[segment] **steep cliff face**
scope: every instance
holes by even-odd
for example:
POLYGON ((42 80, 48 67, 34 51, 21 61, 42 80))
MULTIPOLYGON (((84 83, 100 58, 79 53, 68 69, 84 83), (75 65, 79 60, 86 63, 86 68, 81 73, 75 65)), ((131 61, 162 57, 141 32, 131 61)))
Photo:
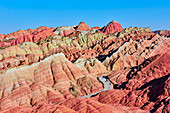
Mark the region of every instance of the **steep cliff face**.
POLYGON ((170 112, 169 108, 170 104, 170 86, 169 88, 170 80, 170 59, 170 39, 167 31, 152 32, 149 28, 144 28, 132 27, 123 29, 119 23, 113 21, 102 28, 98 27, 91 28, 83 22, 76 26, 64 26, 55 28, 40 27, 36 29, 21 30, 10 34, 0 35, 0 113, 17 112, 70 112, 97 112, 101 113, 110 112, 135 112, 133 113, 140 112, 170 112), (108 83, 110 87, 108 91, 104 91, 105 83, 108 83), (100 77, 104 77, 103 82, 100 81, 100 77), (92 97, 88 96, 91 94, 96 94, 92 97), (82 98, 84 97, 91 97, 89 98, 82 98))

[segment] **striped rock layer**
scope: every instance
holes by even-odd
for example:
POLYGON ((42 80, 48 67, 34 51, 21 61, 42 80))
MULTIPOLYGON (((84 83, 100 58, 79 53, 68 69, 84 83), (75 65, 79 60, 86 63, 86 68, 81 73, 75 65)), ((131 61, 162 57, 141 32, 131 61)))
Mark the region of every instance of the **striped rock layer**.
POLYGON ((122 60, 126 57, 131 57, 131 63, 127 63, 130 61, 123 61, 123 65, 124 65, 122 68, 139 64, 144 61, 144 54, 149 54, 159 43, 168 38, 157 35, 156 35, 148 29, 141 28, 128 28, 130 29, 126 29, 121 32, 117 34, 109 35, 105 35, 101 33, 86 34, 82 34, 77 37, 63 37, 54 35, 36 42, 35 43, 31 42, 24 42, 20 44, 13 46, 7 47, 0 50, 1 51, 0 56, 0 70, 3 70, 11 67, 15 67, 19 65, 31 64, 39 61, 53 54, 60 53, 64 53, 69 60, 73 62, 74 62, 79 58, 83 58, 87 59, 91 57, 97 57, 106 66, 108 70, 114 70, 118 68, 119 70, 118 62, 122 62, 122 60), (142 32, 140 36, 136 31, 141 32, 142 32), (120 56, 123 58, 116 59, 120 56), (122 53, 126 54, 121 56, 121 55, 122 53), (114 62, 115 66, 112 66, 114 62), (134 33, 133 35, 131 34, 134 33))
POLYGON ((24 66, 13 68, 9 70, 1 72, 0 81, 0 99, 1 97, 0 104, 0 110, 2 110, 15 106, 22 106, 26 107, 42 105, 40 104, 44 103, 49 104, 58 103, 66 99, 75 97, 92 93, 102 89, 102 84, 99 83, 94 75, 81 71, 76 65, 72 64, 69 60, 65 58, 64 54, 59 54, 53 55, 41 61, 42 62, 35 63, 29 66, 24 66))
POLYGON ((42 27, 35 29, 21 30, 10 34, 0 35, 0 112, 4 113, 17 112, 31 112, 35 113, 40 112, 64 112, 75 113, 94 112, 99 113, 114 112, 122 113, 133 112, 131 113, 142 112, 170 112, 170 86, 169 88, 170 80, 170 66, 169 68, 170 60, 170 47, 169 31, 152 32, 149 28, 144 28, 132 27, 123 29, 121 25, 114 20, 107 25, 102 28, 98 27, 91 28, 83 22, 75 26, 68 26, 53 28, 42 27), (89 98, 80 98, 82 97, 102 90, 104 84, 100 83, 96 77, 107 76, 107 78, 113 86, 112 90, 100 92, 99 94, 89 98))
POLYGON ((113 33, 122 31, 123 29, 121 25, 120 23, 119 25, 119 23, 115 21, 111 21, 110 23, 102 28, 102 32, 108 34, 109 33, 113 33))
POLYGON ((101 93, 99 100, 100 102, 110 104, 115 103, 130 106, 140 107, 142 109, 146 109, 151 111, 149 112, 169 112, 170 100, 170 96, 169 98, 170 92, 170 86, 169 88, 170 82, 170 54, 170 48, 166 53, 159 55, 158 55, 151 57, 138 66, 128 69, 117 72, 112 72, 109 76, 110 80, 114 83, 115 83, 115 89, 110 91, 101 93))

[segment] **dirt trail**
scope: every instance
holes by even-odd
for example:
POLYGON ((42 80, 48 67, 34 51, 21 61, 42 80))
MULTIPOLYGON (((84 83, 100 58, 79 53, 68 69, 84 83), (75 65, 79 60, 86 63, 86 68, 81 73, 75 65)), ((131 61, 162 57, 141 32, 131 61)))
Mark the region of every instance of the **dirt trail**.
POLYGON ((101 82, 103 85, 103 89, 102 90, 95 93, 89 95, 85 95, 81 97, 78 98, 86 98, 93 97, 100 93, 100 92, 109 90, 113 89, 113 85, 109 80, 107 76, 102 76, 98 78, 99 82, 101 82))

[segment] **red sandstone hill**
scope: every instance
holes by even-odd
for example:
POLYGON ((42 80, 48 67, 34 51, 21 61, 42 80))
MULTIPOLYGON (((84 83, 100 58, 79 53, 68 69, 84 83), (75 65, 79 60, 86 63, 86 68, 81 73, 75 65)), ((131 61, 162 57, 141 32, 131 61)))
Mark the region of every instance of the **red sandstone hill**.
POLYGON ((160 35, 169 36, 170 36, 170 31, 166 30, 158 30, 153 32, 156 33, 160 35))
POLYGON ((75 27, 76 30, 84 31, 91 30, 91 28, 84 22, 80 22, 78 26, 75 27))
POLYGON ((115 113, 115 112, 122 113, 140 113, 155 112, 159 113, 164 112, 170 112, 170 64, 170 39, 166 31, 159 31, 159 33, 152 32, 149 28, 144 28, 132 27, 123 29, 119 23, 113 21, 101 29, 100 27, 91 28, 83 22, 76 26, 65 26, 54 28, 41 27, 36 29, 21 30, 10 34, 2 35, 0 34, 0 102, 0 112, 5 113, 14 113, 31 112, 35 113, 40 112, 57 112, 82 113, 87 112, 104 113, 108 112, 115 113), (112 87, 108 90, 103 90, 105 89, 108 82, 112 87), (98 78, 103 76, 103 82, 98 78), (94 95, 92 97, 88 96, 92 94, 94 95))
POLYGON ((54 28, 50 27, 52 28, 50 28, 43 26, 41 27, 40 27, 36 29, 20 30, 16 32, 10 33, 12 34, 8 34, 1 36, 0 37, 0 47, 11 46, 11 45, 15 45, 19 44, 23 42, 37 42, 38 40, 45 39, 50 36, 55 34, 53 32, 54 28))
POLYGON ((106 92, 101 93, 101 95, 100 102, 110 104, 115 103, 119 103, 123 105, 140 107, 140 108, 149 110, 152 112, 156 112, 154 111, 161 112, 169 112, 169 108, 170 104, 169 105, 170 97, 169 99, 170 91, 169 87, 170 83, 170 59, 169 61, 170 53, 170 49, 165 53, 160 55, 154 56, 144 61, 143 63, 136 67, 126 70, 122 70, 118 73, 113 73, 109 75, 110 80, 116 84, 117 82, 117 89, 112 90, 106 93, 106 92), (113 99, 109 97, 118 97, 113 99), (119 75, 119 76, 116 75, 120 74, 119 75), (120 89, 122 90, 117 90, 120 89))
POLYGON ((119 23, 115 21, 111 21, 110 23, 102 28, 102 32, 108 34, 109 33, 113 33, 122 31, 123 29, 121 25, 120 23, 119 25, 119 23))

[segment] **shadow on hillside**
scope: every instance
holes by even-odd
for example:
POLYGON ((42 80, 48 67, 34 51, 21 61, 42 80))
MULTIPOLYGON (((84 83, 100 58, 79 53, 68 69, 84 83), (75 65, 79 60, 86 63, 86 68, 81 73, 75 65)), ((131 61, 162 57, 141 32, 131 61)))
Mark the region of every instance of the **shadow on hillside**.
POLYGON ((149 88, 149 94, 148 92, 149 101, 151 101, 155 102, 157 100, 157 96, 158 98, 162 93, 163 95, 164 90, 165 82, 170 76, 170 74, 167 75, 160 78, 151 80, 151 81, 146 83, 138 89, 136 90, 143 90, 147 88, 148 86, 149 88))

